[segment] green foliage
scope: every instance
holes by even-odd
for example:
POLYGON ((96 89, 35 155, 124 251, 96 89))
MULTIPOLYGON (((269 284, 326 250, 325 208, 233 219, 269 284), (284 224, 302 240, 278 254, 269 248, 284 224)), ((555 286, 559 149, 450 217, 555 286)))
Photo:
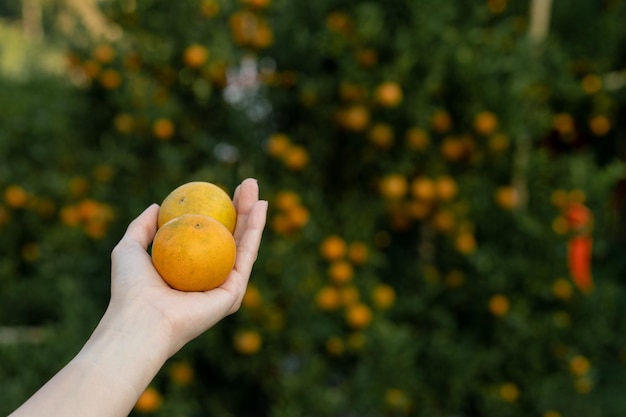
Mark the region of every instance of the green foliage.
POLYGON ((497 0, 478 3, 447 1, 296 2, 281 0, 158 2, 103 1, 103 13, 122 28, 121 38, 106 42, 77 34, 67 41, 69 66, 65 77, 34 76, 18 84, 2 79, 0 102, 0 183, 4 200, 0 209, 0 243, 6 255, 0 263, 0 323, 4 326, 35 326, 48 332, 39 345, 1 345, 0 377, 13 383, 0 396, 5 411, 16 406, 69 358, 94 326, 108 299, 109 252, 131 218, 183 182, 200 179, 220 184, 231 192, 244 177, 255 176, 270 207, 268 226, 243 309, 181 350, 152 382, 165 401, 150 415, 290 416, 618 416, 626 409, 618 393, 626 381, 623 272, 624 192, 616 192, 623 175, 625 125, 617 116, 626 102, 622 85, 625 3, 615 1, 582 6, 555 4, 549 38, 535 43, 528 38, 528 2, 497 0), (567 216, 573 203, 583 203, 593 212, 593 292, 582 292, 570 277, 568 243, 575 232, 567 216), (182 363, 194 375, 183 379, 172 371, 182 363), (573 31, 583 20, 589 23, 585 31, 573 31))

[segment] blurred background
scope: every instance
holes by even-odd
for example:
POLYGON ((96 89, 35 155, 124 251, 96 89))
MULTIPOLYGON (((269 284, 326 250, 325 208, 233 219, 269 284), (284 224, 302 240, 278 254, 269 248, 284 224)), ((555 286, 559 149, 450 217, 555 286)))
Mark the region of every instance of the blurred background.
POLYGON ((479 0, 296 1, 288 0, 21 0, 0 4, 0 415, 12 411, 78 352, 106 307, 109 293, 109 255, 130 220, 152 202, 160 202, 174 187, 191 180, 211 181, 231 192, 246 176, 256 177, 271 209, 262 247, 242 309, 173 356, 140 399, 132 415, 174 416, 335 417, 419 416, 448 417, 606 417, 626 414, 626 297, 626 0, 479 0))

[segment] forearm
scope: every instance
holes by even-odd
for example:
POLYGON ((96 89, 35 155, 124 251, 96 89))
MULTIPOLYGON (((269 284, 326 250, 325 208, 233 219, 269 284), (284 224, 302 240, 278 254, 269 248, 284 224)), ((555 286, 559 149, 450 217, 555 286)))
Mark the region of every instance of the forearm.
POLYGON ((133 320, 129 315, 127 320, 112 316, 107 312, 88 341, 75 358, 71 361, 21 407, 9 417, 34 416, 108 416, 127 416, 141 393, 154 377, 167 358, 167 353, 163 348, 165 340, 157 340, 164 335, 155 331, 159 324, 138 326, 138 320, 133 320))

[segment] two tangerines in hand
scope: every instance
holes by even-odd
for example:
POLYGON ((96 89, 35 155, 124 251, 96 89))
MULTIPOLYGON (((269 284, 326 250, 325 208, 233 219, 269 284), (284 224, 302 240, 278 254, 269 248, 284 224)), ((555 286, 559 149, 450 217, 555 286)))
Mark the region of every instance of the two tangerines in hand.
POLYGON ((172 191, 162 202, 158 217, 158 229, 152 245, 152 262, 161 276, 172 288, 182 291, 206 291, 219 286, 225 281, 234 265, 236 253, 236 246, 233 234, 236 224, 237 214, 233 202, 225 191, 212 183, 196 181, 184 184, 172 191))

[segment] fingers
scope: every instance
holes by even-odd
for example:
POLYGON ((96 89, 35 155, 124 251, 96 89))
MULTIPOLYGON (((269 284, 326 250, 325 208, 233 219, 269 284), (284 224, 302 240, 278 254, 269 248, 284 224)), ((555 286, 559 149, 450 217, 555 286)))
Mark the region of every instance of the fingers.
POLYGON ((253 265, 257 257, 264 227, 265 227, 268 205, 268 201, 256 200, 252 205, 247 216, 246 229, 242 233, 237 246, 237 252, 235 264, 235 270, 247 281, 251 273, 253 265))
POLYGON ((159 206, 156 204, 152 204, 130 223, 125 233, 120 242, 121 243, 130 241, 138 243, 143 249, 147 249, 156 234, 157 228, 157 218, 159 210, 159 206))
POLYGON ((251 177, 243 181, 237 188, 233 198, 233 202, 237 211, 237 222, 234 234, 235 240, 238 242, 246 229, 248 215, 252 207, 259 198, 259 189, 257 181, 251 177))

